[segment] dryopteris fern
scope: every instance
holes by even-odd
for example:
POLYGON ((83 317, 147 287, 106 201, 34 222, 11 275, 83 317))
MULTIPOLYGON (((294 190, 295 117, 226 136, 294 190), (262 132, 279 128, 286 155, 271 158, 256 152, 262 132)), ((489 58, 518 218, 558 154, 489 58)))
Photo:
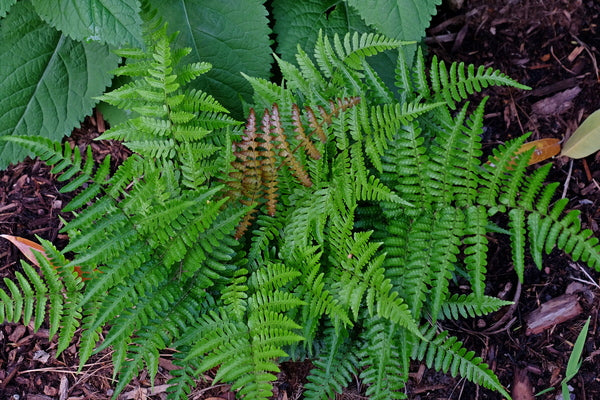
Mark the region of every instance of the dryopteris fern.
POLYGON ((70 179, 68 190, 87 185, 68 207, 77 214, 66 226, 74 259, 68 263, 46 243, 57 271, 45 265, 41 279, 29 267, 1 294, 5 319, 41 322, 48 297, 52 332, 59 331, 62 350, 72 338, 76 327, 81 326, 80 356, 82 363, 94 352, 111 346, 118 380, 115 397, 143 366, 155 375, 160 351, 167 347, 177 349, 171 398, 185 398, 195 377, 218 365, 217 381, 229 382, 246 399, 268 399, 281 358, 312 359, 315 367, 307 381, 305 398, 325 399, 340 391, 355 374, 361 377, 372 399, 402 399, 411 358, 510 396, 486 364, 441 328, 441 320, 484 315, 509 303, 485 295, 488 236, 499 214, 507 214, 515 270, 522 281, 527 241, 534 260, 541 267, 542 255, 556 246, 600 270, 599 241, 582 229, 575 211, 563 216, 564 200, 551 205, 556 185, 543 185, 549 166, 528 175, 525 167, 530 153, 516 154, 524 137, 500 147, 487 162, 480 160, 484 101, 472 109, 464 98, 490 84, 525 88, 497 71, 434 61, 428 73, 420 51, 410 71, 399 51, 395 89, 385 87, 367 61, 369 54, 399 47, 401 43, 378 36, 319 37, 313 59, 299 48, 296 66, 278 59, 285 81, 282 85, 248 77, 255 90, 254 109, 265 109, 261 117, 251 110, 244 130, 208 94, 184 89, 184 84, 208 68, 204 63, 180 66, 185 51, 172 52, 164 29, 154 26, 146 32, 147 50, 121 50, 129 61, 117 72, 134 78, 132 82, 102 98, 138 114, 123 125, 112 128, 103 136, 122 140, 135 152, 111 176, 106 161, 98 167, 75 151, 42 139, 15 137, 8 139, 28 147, 70 179), (453 294, 450 286, 458 268, 466 272, 472 293, 453 294), (73 275, 72 268, 78 265, 92 279, 83 282, 73 275))
POLYGON ((265 108, 259 132, 256 127, 256 117, 254 109, 250 109, 248 120, 241 141, 234 143, 234 155, 237 159, 232 164, 234 171, 229 174, 232 179, 227 182, 231 189, 227 194, 245 205, 251 207, 238 228, 235 238, 240 238, 249 226, 252 219, 256 203, 264 199, 268 214, 273 217, 276 212, 277 199, 279 195, 278 178, 280 168, 286 166, 294 177, 304 186, 311 187, 313 183, 301 160, 305 157, 295 155, 300 147, 306 152, 306 156, 316 160, 322 157, 312 140, 312 136, 316 136, 323 143, 327 141, 323 124, 332 124, 332 117, 359 102, 359 97, 330 101, 330 113, 319 105, 320 121, 310 106, 306 106, 306 114, 311 132, 307 134, 304 127, 301 114, 297 105, 292 103, 291 117, 296 137, 287 137, 282 127, 282 121, 277 103, 273 104, 271 110, 265 108))

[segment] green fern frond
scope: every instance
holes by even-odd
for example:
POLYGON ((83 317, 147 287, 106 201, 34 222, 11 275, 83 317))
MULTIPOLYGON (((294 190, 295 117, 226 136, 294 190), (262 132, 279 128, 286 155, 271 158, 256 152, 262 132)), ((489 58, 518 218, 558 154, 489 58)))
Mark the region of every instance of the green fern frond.
POLYGON ((280 287, 296 277, 298 273, 290 270, 282 265, 270 264, 267 268, 253 275, 249 287, 257 290, 248 300, 247 321, 233 321, 225 315, 211 314, 203 317, 194 335, 194 344, 187 359, 203 356, 198 366, 200 372, 220 365, 215 381, 232 382, 232 390, 240 389, 239 395, 254 399, 266 399, 272 395, 272 382, 276 377, 272 374, 280 371, 273 359, 287 355, 280 347, 302 340, 302 337, 293 332, 301 327, 284 314, 284 312, 301 304, 297 298, 280 291, 280 287))
POLYGON ((248 305, 247 301, 248 297, 247 290, 248 292, 247 279, 248 271, 245 269, 240 269, 234 273, 234 275, 228 284, 221 293, 221 300, 223 301, 226 313, 238 321, 243 321, 248 305))
POLYGON ((365 329, 361 339, 365 342, 358 354, 362 371, 360 375, 363 384, 367 386, 366 394, 369 398, 374 400, 403 399, 407 398, 403 391, 409 378, 404 373, 399 349, 403 344, 398 336, 396 326, 381 318, 368 318, 365 329))
MULTIPOLYGON (((53 141, 45 137, 37 136, 12 136, 2 136, 0 140, 7 141, 18 144, 27 149, 44 161, 49 165, 54 165, 50 173, 57 174, 61 173, 57 180, 62 181, 72 180, 60 189, 63 193, 75 190, 88 181, 94 181, 93 177, 94 161, 92 155, 92 148, 87 146, 85 160, 83 158, 78 147, 72 148, 69 143, 61 144, 53 141)), ((104 180, 106 174, 102 173, 95 176, 98 178, 98 183, 104 180)), ((110 159, 109 160, 105 163, 109 163, 110 159)))
POLYGON ((306 52, 299 45, 297 46, 296 61, 303 76, 306 81, 316 84, 318 88, 323 89, 326 85, 326 79, 320 72, 306 52))
POLYGON ((560 213, 566 204, 568 199, 564 199, 556 204, 549 216, 543 216, 538 213, 531 213, 528 218, 527 224, 530 240, 530 248, 532 256, 538 268, 542 268, 542 256, 543 252, 549 253, 556 246, 570 254, 574 261, 581 260, 594 269, 600 269, 600 247, 598 238, 592 236, 592 231, 588 229, 582 230, 577 210, 570 211, 566 217, 560 218, 560 213))
POLYGON ((161 334, 160 330, 147 330, 139 332, 138 336, 128 346, 127 357, 120 368, 119 379, 115 389, 119 394, 125 387, 139 372, 144 367, 146 367, 151 380, 151 384, 154 385, 154 378, 158 372, 159 354, 158 349, 166 348, 164 338, 161 334))
POLYGON ((195 377, 195 372, 197 369, 197 364, 193 362, 182 362, 188 349, 182 346, 182 353, 173 353, 173 364, 179 367, 170 371, 172 377, 169 381, 169 386, 167 389, 167 395, 169 399, 179 399, 183 400, 187 399, 192 389, 196 384, 195 377))
MULTIPOLYGON (((426 98, 431 98, 431 89, 428 81, 427 74, 427 68, 423 51, 423 47, 417 47, 417 52, 415 56, 415 66, 412 70, 412 80, 413 84, 409 87, 415 92, 426 98)), ((408 96, 412 96, 412 93, 406 95, 408 96)), ((433 71, 433 67, 430 69, 433 71)))
POLYGON ((489 296, 478 297, 474 292, 469 294, 461 294, 463 295, 454 294, 444 301, 440 310, 439 319, 451 319, 456 320, 460 318, 473 318, 489 314, 496 311, 505 306, 512 304, 512 302, 503 300, 489 296))
POLYGON ((509 394, 489 367, 480 357, 476 357, 474 351, 468 351, 456 337, 450 336, 446 331, 436 334, 433 328, 424 334, 425 337, 432 338, 428 341, 421 341, 413 353, 413 358, 423 361, 429 367, 445 373, 449 373, 453 376, 460 376, 464 377, 472 382, 493 390, 497 391, 507 398, 511 398, 509 394))
POLYGON ((367 124, 371 133, 365 136, 365 150, 370 160, 380 172, 384 169, 381 164, 381 158, 385 153, 391 141, 398 139, 398 131, 405 125, 407 125, 416 118, 441 106, 444 103, 422 103, 419 98, 409 103, 386 104, 374 107, 370 111, 370 118, 367 124))
POLYGON ((441 208, 437 213, 435 225, 433 226, 431 265, 432 273, 431 288, 429 296, 428 308, 434 322, 442 307, 449 293, 448 286, 455 268, 454 266, 458 260, 456 256, 459 252, 459 246, 461 245, 460 234, 464 229, 464 221, 462 213, 453 208, 441 208))
MULTIPOLYGON (((34 317, 34 324, 37 330, 43 321, 45 314, 45 306, 47 290, 46 285, 37 277, 32 286, 29 282, 18 270, 15 274, 16 283, 6 278, 3 279, 7 291, 0 289, 0 317, 2 321, 11 322, 22 322, 27 325, 34 317), (36 307, 36 303, 41 305, 36 307)), ((27 275, 33 275, 38 273, 32 267, 25 263, 21 263, 27 275)))
POLYGON ((333 38, 334 47, 339 58, 347 65, 351 68, 357 69, 361 69, 362 65, 362 60, 365 58, 387 50, 398 48, 403 42, 387 38, 382 35, 371 33, 367 33, 360 35, 357 31, 353 34, 347 33, 342 40, 336 33, 333 38))
POLYGON ((499 194, 501 189, 511 180, 513 174, 514 158, 517 151, 522 145, 529 135, 524 135, 498 148, 493 150, 493 154, 489 159, 488 163, 484 164, 482 167, 481 177, 486 181, 479 193, 478 203, 488 207, 492 210, 499 209, 503 211, 504 207, 498 203, 499 194))
POLYGON ((476 299, 484 297, 488 244, 487 231, 488 221, 486 209, 482 206, 472 206, 465 209, 465 226, 463 242, 466 245, 463 251, 465 257, 464 261, 470 280, 471 288, 476 299))
MULTIPOLYGON (((521 195, 519 205, 529 212, 535 209, 535 205, 534 203, 540 190, 543 188, 543 184, 553 164, 549 163, 537 169, 530 175, 525 180, 523 193, 521 195)), ((550 197, 554 194, 551 192, 550 197)))
POLYGON ((434 55, 431 64, 430 78, 432 90, 436 97, 444 100, 448 106, 452 110, 456 108, 456 103, 465 99, 470 95, 483 89, 491 85, 502 86, 510 86, 521 89, 526 90, 530 88, 515 81, 499 71, 489 67, 479 66, 476 71, 474 65, 467 66, 463 63, 452 63, 449 70, 445 62, 440 60, 434 55))
POLYGON ((29 264, 21 262, 25 275, 15 272, 15 281, 4 278, 6 290, 0 289, 0 321, 29 323, 33 320, 34 329, 39 329, 47 314, 49 325, 49 338, 59 333, 57 355, 64 350, 73 337, 76 329, 79 325, 79 321, 81 310, 77 302, 80 296, 82 283, 72 268, 64 267, 67 263, 63 256, 47 241, 41 240, 48 257, 34 251, 41 273, 29 264), (48 315, 46 306, 50 306, 48 315))
POLYGON ((512 258, 515 271, 520 282, 524 282, 525 258, 525 243, 526 231, 525 227, 526 221, 524 209, 511 209, 508 214, 509 216, 509 224, 511 235, 511 244, 512 258))
MULTIPOLYGON (((430 179, 425 173, 429 160, 421 130, 416 122, 412 122, 401 128, 390 143, 390 147, 385 151, 385 155, 381 159, 384 172, 382 182, 396 191, 400 197, 412 204, 418 204, 425 209, 429 209, 432 200, 427 194, 427 189, 430 179)), ((420 211, 407 209, 405 212, 414 214, 420 211)))
POLYGON ((294 293, 305 303, 298 308, 296 319, 302 328, 302 335, 305 339, 302 343, 306 351, 312 356, 312 348, 318 332, 317 330, 322 317, 326 316, 333 321, 338 330, 340 326, 351 326, 352 322, 348 313, 328 288, 328 280, 321 268, 321 262, 322 253, 317 245, 305 249, 302 253, 297 249, 290 263, 297 270, 303 271, 299 279, 302 284, 297 286, 294 293))
POLYGON ((310 373, 308 377, 308 383, 305 384, 304 398, 308 400, 319 400, 327 398, 333 398, 336 393, 341 393, 342 389, 350 382, 358 366, 358 360, 355 354, 351 351, 349 341, 347 334, 339 334, 332 328, 328 328, 325 332, 324 346, 325 352, 317 359, 313 363, 315 367, 310 373))

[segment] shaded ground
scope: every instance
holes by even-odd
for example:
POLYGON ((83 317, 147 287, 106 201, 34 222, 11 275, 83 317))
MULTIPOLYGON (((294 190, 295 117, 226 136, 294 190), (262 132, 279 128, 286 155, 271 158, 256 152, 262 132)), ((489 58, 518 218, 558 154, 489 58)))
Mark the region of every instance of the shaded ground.
MULTIPOLYGON (((444 9, 434 20, 428 32, 429 50, 441 59, 490 66, 500 70, 534 89, 526 93, 498 87, 485 92, 490 97, 487 108, 485 141, 492 146, 531 131, 531 139, 568 137, 587 116, 600 107, 600 83, 598 65, 600 50, 600 3, 595 1, 553 0, 468 0, 460 10, 444 9)), ((543 271, 538 271, 530 259, 523 286, 519 288, 507 256, 511 252, 499 242, 496 249, 491 249, 487 293, 518 300, 517 306, 480 320, 466 321, 444 327, 460 338, 495 370, 503 384, 512 387, 514 398, 527 399, 522 382, 529 383, 536 393, 550 387, 559 388, 574 342, 588 315, 592 318, 584 355, 585 359, 578 375, 570 382, 576 399, 600 399, 600 373, 597 366, 600 337, 598 326, 599 288, 593 281, 598 282, 598 274, 585 275, 582 265, 574 263, 557 250, 545 258, 543 271), (566 317, 571 306, 572 318, 564 323, 546 328, 538 334, 526 335, 526 320, 530 313, 544 303, 556 298, 565 299, 558 314, 566 317), (570 297, 559 297, 574 291, 570 297), (578 283, 577 278, 590 283, 578 283)), ((583 225, 598 234, 598 222, 600 218, 600 193, 597 181, 600 177, 600 163, 597 157, 591 156, 570 164, 569 159, 554 158, 550 179, 567 186, 564 193, 571 201, 566 208, 581 210, 583 225)), ((458 380, 449 380, 436 374, 415 374, 411 387, 414 399, 501 399, 498 395, 458 380)), ((554 399, 560 390, 556 390, 537 398, 554 399)))
MULTIPOLYGON (((487 106, 485 144, 490 147, 531 130, 534 139, 549 137, 564 138, 571 134, 584 118, 600 107, 600 82, 597 64, 600 60, 600 2, 588 0, 467 0, 460 9, 442 8, 429 29, 427 42, 431 53, 445 60, 493 66, 534 89, 527 93, 501 88, 486 90, 490 98, 487 106)), ((576 399, 600 399, 600 373, 597 368, 600 352, 599 301, 598 274, 587 276, 584 269, 557 251, 545 259, 545 267, 539 272, 531 262, 526 272, 525 283, 521 288, 506 256, 508 249, 500 241, 490 252, 488 294, 517 300, 516 306, 487 317, 444 326, 493 367, 503 384, 514 390, 515 399, 529 399, 522 388, 528 384, 537 392, 550 387, 559 387, 574 341, 588 316, 592 317, 582 368, 571 382, 576 399), (526 335, 526 317, 542 304, 562 296, 572 291, 564 304, 574 306, 573 317, 566 322, 532 335, 526 335)), ((52 357, 56 344, 48 341, 46 330, 33 335, 29 328, 16 325, 0 326, 0 398, 7 399, 14 395, 30 400, 59 399, 105 399, 110 397, 112 384, 109 354, 100 354, 78 373, 74 346, 57 359, 52 357)), ((57 192, 61 185, 42 162, 29 160, 0 173, 0 233, 32 238, 36 235, 52 241, 60 248, 67 240, 60 232, 59 210, 70 198, 57 192)), ((583 224, 598 234, 600 218, 600 159, 592 155, 583 160, 554 159, 551 179, 567 185, 565 195, 570 199, 568 208, 581 210, 583 224)), ((409 399, 500 399, 498 395, 461 380, 425 370, 420 364, 414 364, 408 389, 409 399)), ((283 364, 276 399, 297 398, 301 390, 302 380, 311 367, 305 363, 283 364)), ((157 394, 150 396, 148 378, 143 374, 126 389, 123 398, 163 398, 166 380, 172 365, 165 353, 155 385, 157 394)), ((0 240, 0 277, 11 276, 20 259, 16 249, 0 240)), ((192 399, 233 399, 226 386, 211 387, 209 374, 206 382, 191 394, 192 399)), ((101 119, 90 118, 68 139, 79 145, 88 144, 96 135, 101 119)), ((127 155, 116 143, 94 143, 95 157, 102 158, 109 153, 118 161, 127 155)), ((363 388, 357 383, 342 398, 359 399, 363 388)), ((554 400, 557 390, 537 398, 554 400)))

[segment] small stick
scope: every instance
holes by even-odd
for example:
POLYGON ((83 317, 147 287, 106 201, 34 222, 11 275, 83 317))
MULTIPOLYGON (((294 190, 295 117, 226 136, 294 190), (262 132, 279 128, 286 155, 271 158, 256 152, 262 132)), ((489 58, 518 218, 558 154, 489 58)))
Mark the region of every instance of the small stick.
POLYGON ((572 37, 577 41, 579 45, 583 46, 586 52, 589 56, 593 66, 597 81, 600 82, 600 74, 595 56, 594 55, 586 44, 581 41, 576 35, 571 34, 572 37))
POLYGON ((586 175, 588 182, 592 181, 592 176, 587 162, 584 158, 583 160, 583 164, 586 175))
POLYGON ((573 159, 570 160, 570 161, 568 173, 564 186, 563 192, 561 198, 565 198, 567 193, 569 183, 571 178, 573 162, 573 159))

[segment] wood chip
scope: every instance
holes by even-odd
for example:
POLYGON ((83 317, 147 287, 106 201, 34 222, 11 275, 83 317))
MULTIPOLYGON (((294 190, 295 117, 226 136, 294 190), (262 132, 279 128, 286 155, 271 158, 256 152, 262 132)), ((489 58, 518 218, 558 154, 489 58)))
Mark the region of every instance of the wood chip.
POLYGON ((583 46, 578 46, 569 54, 567 58, 570 63, 571 61, 571 63, 584 51, 585 47, 583 46))
POLYGON ((122 394, 119 398, 123 400, 132 400, 145 399, 149 396, 153 396, 162 393, 166 392, 167 388, 171 386, 170 384, 163 384, 165 385, 160 385, 149 388, 143 388, 139 387, 129 392, 122 394))
POLYGON ((42 364, 46 364, 50 358, 51 356, 50 354, 43 350, 38 350, 34 353, 33 360, 36 361, 37 361, 41 363, 42 364))
POLYGON ((511 394, 512 400, 534 400, 533 390, 532 385, 529 379, 527 374, 527 370, 519 370, 517 369, 514 376, 513 387, 511 394))
POLYGON ((537 102, 532 105, 532 111, 536 114, 546 116, 560 115, 570 109, 573 105, 572 100, 581 92, 581 88, 578 86, 573 87, 573 88, 565 90, 554 95, 543 99, 537 102))
POLYGON ((66 400, 68 397, 69 386, 69 382, 67 376, 63 373, 60 377, 60 381, 59 388, 58 393, 59 391, 59 400, 66 400))
POLYGON ((9 336, 8 338, 10 342, 15 343, 19 341, 24 335, 26 331, 26 327, 22 325, 18 325, 15 329, 9 336))
POLYGON ((537 309, 528 314, 525 318, 527 325, 526 335, 531 335, 538 334, 556 325, 574 318, 581 314, 583 310, 581 306, 577 295, 562 295, 543 304, 537 309))

